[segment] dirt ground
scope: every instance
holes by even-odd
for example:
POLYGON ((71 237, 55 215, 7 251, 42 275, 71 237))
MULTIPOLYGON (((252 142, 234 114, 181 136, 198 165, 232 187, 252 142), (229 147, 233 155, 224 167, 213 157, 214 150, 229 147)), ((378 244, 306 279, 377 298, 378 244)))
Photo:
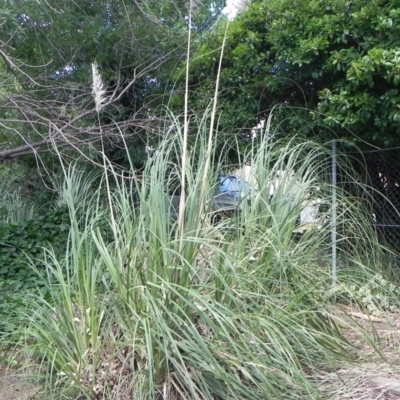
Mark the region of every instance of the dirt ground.
POLYGON ((39 388, 34 386, 33 384, 20 377, 7 374, 7 375, 0 378, 0 400, 39 400, 39 397, 36 397, 39 391, 39 388))
POLYGON ((356 325, 364 327, 368 337, 360 334, 360 330, 346 329, 344 333, 348 341, 358 348, 358 362, 346 365, 334 372, 323 372, 318 376, 310 377, 319 387, 323 395, 320 399, 345 400, 400 400, 400 313, 388 313, 381 317, 371 317, 349 307, 344 307, 344 310, 356 325), (368 343, 371 338, 375 344, 376 350, 368 343))
MULTIPOLYGON (((394 314, 389 314, 371 321, 370 317, 355 309, 346 306, 344 310, 348 315, 353 326, 360 325, 364 327, 369 337, 374 339, 379 351, 374 350, 368 342, 368 338, 355 329, 344 329, 345 336, 359 351, 359 362, 343 366, 334 372, 326 372, 322 371, 317 375, 310 376, 310 380, 318 386, 322 394, 317 400, 400 400, 400 313, 394 314)), ((26 375, 19 375, 16 371, 0 366, 0 400, 44 400, 40 393, 40 387, 32 383, 26 375)))

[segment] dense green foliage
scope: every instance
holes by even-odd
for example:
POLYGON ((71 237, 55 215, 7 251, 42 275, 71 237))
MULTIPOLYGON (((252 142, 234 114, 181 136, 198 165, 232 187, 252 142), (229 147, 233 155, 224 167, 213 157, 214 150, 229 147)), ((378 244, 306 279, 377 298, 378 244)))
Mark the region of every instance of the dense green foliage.
MULTIPOLYGON (((188 29, 188 11, 186 2, 133 2, 129 4, 116 0, 110 2, 47 2, 38 4, 29 2, 6 2, 1 16, 4 21, 0 28, 5 41, 1 47, 2 55, 0 70, 3 83, 0 116, 3 122, 0 130, 3 146, 0 157, 11 157, 9 151, 28 142, 41 144, 34 146, 42 151, 51 147, 51 137, 63 138, 63 147, 72 144, 77 151, 99 134, 93 127, 97 120, 90 92, 90 63, 98 62, 106 87, 106 93, 114 100, 101 112, 102 134, 107 133, 106 151, 109 157, 123 158, 121 143, 115 137, 121 130, 127 139, 133 140, 135 149, 165 130, 160 120, 164 113, 159 106, 167 102, 180 113, 183 100, 182 86, 188 29), (49 135, 49 125, 53 127, 54 134, 49 135)), ((279 121, 287 134, 300 133, 319 138, 335 135, 353 140, 364 140, 384 147, 398 144, 397 136, 400 122, 398 85, 400 77, 399 6, 398 1, 360 0, 349 2, 326 0, 269 1, 254 0, 230 23, 221 74, 219 129, 229 132, 251 127, 265 111, 279 105, 279 121)), ((193 2, 192 31, 191 108, 205 110, 215 83, 218 57, 226 22, 223 18, 214 24, 224 2, 193 2)), ((29 147, 12 154, 16 158, 33 151, 29 147)), ((97 161, 96 149, 84 153, 97 161)), ((145 159, 143 152, 135 154, 140 165, 145 159)))
MULTIPOLYGON (((148 118, 160 114, 154 110, 164 102, 164 95, 169 96, 171 88, 170 76, 177 63, 186 58, 189 6, 183 1, 135 1, 127 3, 119 0, 107 1, 48 1, 41 3, 6 1, 0 13, 0 32, 5 41, 0 43, 0 74, 3 86, 0 92, 0 159, 12 158, 34 153, 33 148, 42 152, 51 150, 54 144, 85 153, 87 157, 96 159, 96 147, 88 152, 87 145, 98 141, 100 134, 108 139, 105 144, 106 150, 111 158, 115 148, 121 148, 121 142, 114 137, 123 131, 126 140, 142 136, 133 146, 143 145, 148 135, 160 133, 159 118, 148 118), (104 81, 108 105, 101 112, 102 129, 96 129, 98 115, 94 111, 92 95, 92 76, 91 65, 94 61, 98 64, 104 81)), ((192 8, 192 23, 193 35, 198 37, 211 25, 223 6, 223 0, 195 2, 192 8)))
MULTIPOLYGON (((279 121, 289 135, 299 131, 314 136, 324 133, 331 136, 330 128, 337 136, 369 141, 382 146, 399 145, 400 108, 400 3, 396 0, 356 0, 347 2, 327 0, 255 0, 229 25, 221 75, 221 92, 220 107, 223 112, 221 123, 225 129, 230 130, 254 124, 254 117, 277 105, 282 107, 279 121)), ((194 57, 191 82, 198 87, 192 97, 193 102, 202 107, 210 101, 207 94, 214 85, 216 74, 219 48, 225 29, 221 29, 215 33, 210 34, 208 41, 194 57)))
MULTIPOLYGON (((135 150, 166 130, 160 118, 165 116, 160 105, 168 103, 180 113, 183 102, 182 82, 187 54, 188 6, 184 1, 136 1, 128 4, 118 0, 107 2, 88 2, 50 1, 39 3, 6 1, 0 15, 2 36, 0 74, 3 83, 0 98, 1 137, 0 158, 19 157, 32 153, 32 148, 23 145, 30 142, 39 151, 49 150, 55 142, 84 153, 89 158, 98 161, 98 148, 83 150, 85 145, 98 139, 97 116, 93 111, 90 64, 96 60, 99 65, 110 101, 100 115, 102 136, 107 135, 105 150, 110 158, 123 159, 123 147, 116 136, 122 131, 135 150)), ((254 0, 230 23, 221 74, 219 129, 230 133, 253 126, 265 111, 280 106, 275 112, 286 134, 300 133, 319 138, 335 135, 353 140, 363 140, 382 146, 396 145, 400 121, 398 88, 400 76, 399 3, 394 0, 357 0, 349 2, 326 0, 267 1, 254 0)), ((191 108, 203 110, 208 106, 215 83, 220 46, 225 32, 225 18, 217 20, 224 1, 192 2, 192 29, 191 108)), ((139 167, 145 159, 144 153, 134 150, 139 167)))
POLYGON ((43 259, 44 249, 51 247, 59 259, 65 256, 66 247, 70 226, 69 214, 67 209, 64 207, 19 224, 0 224, 0 296, 2 300, 0 306, 0 332, 8 332, 15 327, 15 321, 11 323, 12 319, 19 313, 18 307, 27 305, 27 292, 38 291, 44 296, 46 292, 43 280, 47 273, 43 259))

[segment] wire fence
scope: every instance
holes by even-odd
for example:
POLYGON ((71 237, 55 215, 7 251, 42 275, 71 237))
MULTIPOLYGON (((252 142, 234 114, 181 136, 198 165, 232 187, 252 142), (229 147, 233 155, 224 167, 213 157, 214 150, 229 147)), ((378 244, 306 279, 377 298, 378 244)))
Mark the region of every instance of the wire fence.
POLYGON ((400 148, 392 148, 392 149, 364 151, 363 153, 355 156, 352 153, 352 164, 361 180, 369 186, 369 198, 367 199, 371 212, 371 216, 381 242, 389 247, 400 255, 400 148))

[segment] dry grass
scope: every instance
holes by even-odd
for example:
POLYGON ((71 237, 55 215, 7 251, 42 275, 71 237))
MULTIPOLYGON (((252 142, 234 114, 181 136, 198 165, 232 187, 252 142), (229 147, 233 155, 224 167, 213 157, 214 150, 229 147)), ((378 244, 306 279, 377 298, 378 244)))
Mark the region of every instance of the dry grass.
MULTIPOLYGON (((344 365, 337 371, 323 371, 317 376, 310 377, 317 385, 322 393, 321 399, 344 400, 400 400, 400 381, 396 381, 400 376, 400 313, 388 313, 379 321, 372 322, 364 319, 351 317, 347 320, 354 326, 362 326, 369 338, 373 338, 373 343, 381 354, 376 351, 368 340, 359 329, 347 329, 345 333, 347 340, 359 349, 359 358, 353 365, 344 365), (398 394, 388 388, 379 387, 379 381, 383 383, 385 378, 393 382, 398 390, 398 394)), ((348 314, 352 312, 363 314, 355 308, 343 307, 343 311, 348 314)))
POLYGON ((2 376, 0 378, 0 400, 29 400, 36 399, 35 395, 39 392, 40 388, 35 385, 27 378, 22 376, 17 373, 8 373, 6 372, 3 376, 3 371, 1 371, 2 376))
POLYGON ((7 349, 1 352, 0 356, 4 361, 0 363, 0 400, 30 400, 37 399, 36 395, 40 392, 41 388, 33 378, 32 380, 33 372, 32 365, 32 360, 29 360, 20 353, 18 353, 18 357, 13 354, 10 359, 7 349))

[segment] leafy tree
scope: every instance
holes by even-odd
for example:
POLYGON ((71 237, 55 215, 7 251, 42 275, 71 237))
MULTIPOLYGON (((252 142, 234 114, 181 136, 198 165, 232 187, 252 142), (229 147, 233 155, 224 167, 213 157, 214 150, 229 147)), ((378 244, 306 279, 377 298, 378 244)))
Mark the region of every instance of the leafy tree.
POLYGON ((11 159, 52 149, 55 142, 59 148, 73 148, 88 156, 85 146, 103 139, 107 148, 121 147, 121 132, 127 140, 150 130, 159 133, 160 120, 148 117, 155 115, 155 108, 163 102, 164 93, 169 93, 169 78, 176 63, 187 57, 186 45, 189 21, 189 6, 192 14, 191 27, 196 32, 204 32, 225 5, 222 0, 187 1, 141 1, 125 2, 120 0, 72 2, 68 0, 51 0, 44 2, 35 2, 4 0, 0 16, 0 29, 2 39, 0 43, 1 70, 12 84, 7 85, 7 90, 0 93, 0 159, 11 159), (91 94, 91 65, 97 61, 106 89, 106 101, 98 117, 91 94))
MULTIPOLYGON (((286 118, 283 124, 288 132, 301 128, 305 133, 321 135, 321 126, 328 127, 327 133, 332 128, 335 134, 352 139, 369 141, 381 146, 391 146, 399 143, 400 115, 400 2, 396 0, 358 0, 350 1, 326 0, 255 0, 230 24, 221 76, 221 108, 224 112, 220 123, 227 128, 236 128, 248 124, 247 120, 264 111, 280 105, 280 111, 286 118)), ((216 75, 219 47, 225 30, 221 28, 210 36, 197 55, 191 77, 193 85, 198 85, 193 95, 193 101, 199 108, 208 102, 207 93, 214 84, 216 75)))

